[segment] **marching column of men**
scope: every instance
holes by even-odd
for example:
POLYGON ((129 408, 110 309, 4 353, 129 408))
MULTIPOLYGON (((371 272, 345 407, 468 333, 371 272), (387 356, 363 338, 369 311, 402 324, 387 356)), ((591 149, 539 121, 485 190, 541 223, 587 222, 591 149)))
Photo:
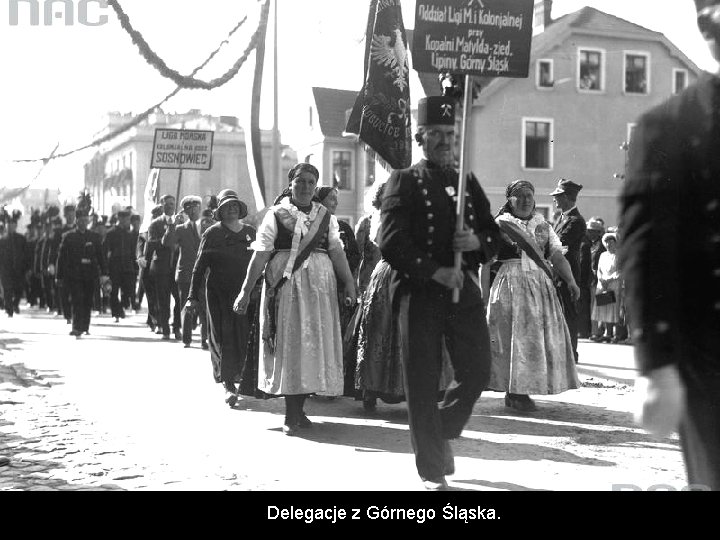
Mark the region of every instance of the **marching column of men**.
MULTIPOLYGON (((171 327, 176 340, 182 340, 187 348, 192 342, 192 332, 198 326, 197 314, 181 311, 189 293, 190 279, 202 233, 200 222, 202 199, 196 196, 185 197, 181 202, 182 212, 174 216, 175 198, 167 194, 151 212, 152 221, 146 232, 140 233, 141 217, 128 208, 120 210, 110 218, 91 214, 82 204, 63 206, 62 218, 58 207, 50 206, 45 212, 33 211, 27 233, 23 235, 17 232, 20 211, 10 215, 2 207, 0 214, 0 226, 3 230, 0 241, 0 305, 10 317, 19 312, 20 299, 24 296, 30 305, 65 318, 72 327, 71 335, 78 337, 89 332, 91 312, 103 313, 108 298, 112 317, 118 322, 126 317, 126 310, 139 311, 144 295, 147 299, 148 312, 147 325, 168 340, 171 327), (171 297, 174 301, 171 321, 171 297)), ((202 345, 206 347, 206 338, 203 334, 202 345)))

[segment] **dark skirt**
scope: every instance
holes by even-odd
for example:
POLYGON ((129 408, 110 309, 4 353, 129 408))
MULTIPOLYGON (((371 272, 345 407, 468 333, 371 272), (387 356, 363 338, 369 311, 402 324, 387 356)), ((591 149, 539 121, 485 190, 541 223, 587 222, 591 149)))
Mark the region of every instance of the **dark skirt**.
POLYGON ((207 299, 208 341, 213 370, 213 375, 216 382, 228 382, 235 383, 240 382, 243 369, 246 363, 247 346, 250 326, 248 316, 235 313, 232 308, 236 296, 226 291, 218 290, 209 285, 206 290, 207 299))
POLYGON ((239 394, 257 398, 266 399, 278 396, 268 394, 258 389, 258 373, 259 353, 261 345, 260 330, 260 297, 256 296, 248 303, 247 316, 249 327, 247 342, 247 349, 245 361, 241 374, 239 383, 239 394))

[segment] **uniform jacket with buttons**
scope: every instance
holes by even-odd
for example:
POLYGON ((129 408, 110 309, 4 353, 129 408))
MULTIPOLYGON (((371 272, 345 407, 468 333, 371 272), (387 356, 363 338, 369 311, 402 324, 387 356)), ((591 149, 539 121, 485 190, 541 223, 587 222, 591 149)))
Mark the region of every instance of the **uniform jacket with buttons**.
POLYGON ((100 235, 87 229, 83 234, 76 229, 64 233, 61 240, 57 262, 57 278, 63 280, 91 280, 96 279, 101 275, 107 275, 107 266, 104 254, 100 235))
POLYGON ((136 261, 135 251, 137 240, 136 236, 131 230, 113 226, 107 233, 103 242, 103 246, 108 262, 109 269, 111 276, 129 273, 135 273, 136 269, 136 261))
POLYGON ((720 90, 717 79, 705 73, 697 83, 641 116, 630 141, 627 179, 621 194, 619 261, 627 292, 627 301, 641 373, 670 364, 681 364, 681 372, 690 365, 698 369, 720 372, 720 224, 720 90))
MULTIPOLYGON (((412 286, 425 286, 438 268, 454 266, 454 253, 452 249, 452 240, 455 230, 458 174, 454 169, 440 168, 425 159, 407 169, 396 170, 392 173, 385 187, 382 203, 382 224, 379 245, 383 257, 397 273, 398 280, 412 286)), ((465 223, 480 237, 481 245, 479 251, 463 253, 464 267, 471 272, 477 272, 479 265, 491 259, 496 253, 499 246, 499 230, 490 212, 490 204, 477 179, 471 174, 466 185, 465 223)))
POLYGON ((24 274, 28 266, 26 256, 26 238, 21 234, 16 232, 14 233, 8 233, 4 238, 0 238, 0 274, 4 279, 22 282, 24 278, 24 274))
POLYGON ((580 286, 584 285, 581 281, 581 269, 580 264, 581 252, 581 246, 585 238, 587 229, 585 220, 577 209, 573 208, 569 213, 563 214, 554 227, 554 229, 560 240, 563 246, 568 247, 565 256, 570 266, 574 280, 580 286))

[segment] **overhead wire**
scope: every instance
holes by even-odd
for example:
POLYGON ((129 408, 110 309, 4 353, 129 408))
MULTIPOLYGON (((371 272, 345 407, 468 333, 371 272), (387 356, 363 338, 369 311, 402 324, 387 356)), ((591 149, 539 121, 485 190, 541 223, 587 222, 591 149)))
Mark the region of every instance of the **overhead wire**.
MULTIPOLYGON (((55 159, 63 158, 84 150, 97 146, 114 138, 126 131, 138 125, 156 110, 180 91, 187 88, 206 88, 202 86, 188 86, 184 84, 179 84, 176 88, 157 103, 151 106, 128 122, 83 146, 61 153, 56 153, 42 158, 10 160, 14 163, 23 163, 48 162, 55 159)), ((235 76, 250 54, 255 49, 262 34, 262 29, 267 25, 270 0, 265 0, 258 25, 242 55, 230 70, 223 76, 212 81, 224 80, 211 88, 215 88, 227 82, 235 76), (225 80, 226 76, 232 72, 231 76, 225 80)), ((194 78, 195 74, 201 70, 216 56, 223 46, 229 43, 230 37, 243 25, 247 18, 247 15, 234 27, 218 46, 200 65, 193 69, 190 75, 186 77, 180 76, 184 79, 205 83, 194 78)), ((117 3, 113 0, 109 0, 107 4, 117 3)))

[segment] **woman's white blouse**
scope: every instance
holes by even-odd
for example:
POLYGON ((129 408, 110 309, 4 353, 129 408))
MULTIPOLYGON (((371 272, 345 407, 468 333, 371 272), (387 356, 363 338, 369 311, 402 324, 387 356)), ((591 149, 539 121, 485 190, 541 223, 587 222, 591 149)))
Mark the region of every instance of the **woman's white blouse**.
MULTIPOLYGON (((256 235, 256 239, 249 247, 255 251, 273 251, 276 239, 278 234, 277 223, 275 216, 275 209, 281 206, 291 210, 299 212, 293 204, 282 204, 270 208, 263 218, 256 235)), ((331 214, 328 230, 328 250, 343 249, 339 231, 339 226, 335 216, 331 214)), ((313 202, 313 205, 319 205, 319 203, 313 202)))

